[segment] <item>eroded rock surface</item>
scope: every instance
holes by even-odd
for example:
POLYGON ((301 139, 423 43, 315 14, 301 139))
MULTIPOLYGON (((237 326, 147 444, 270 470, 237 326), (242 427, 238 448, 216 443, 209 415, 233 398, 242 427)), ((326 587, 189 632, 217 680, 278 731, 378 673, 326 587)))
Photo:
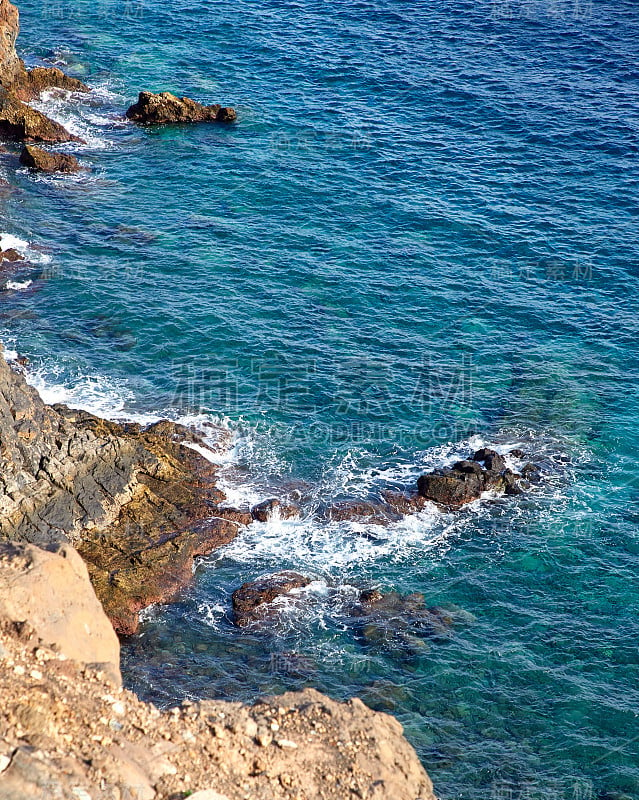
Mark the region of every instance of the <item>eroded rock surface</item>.
POLYGON ((70 133, 61 125, 17 98, 13 93, 3 88, 0 91, 0 137, 10 140, 53 143, 76 142, 83 142, 80 138, 70 133))
POLYGON ((213 121, 228 123, 236 120, 237 115, 234 109, 216 104, 208 106, 204 105, 185 97, 180 98, 168 92, 164 92, 156 94, 149 92, 141 92, 137 102, 127 110, 126 116, 133 121, 144 124, 157 124, 180 123, 209 122, 213 121))
POLYGON ((216 516, 217 507, 226 498, 216 485, 216 468, 199 453, 185 445, 186 430, 165 421, 146 428, 107 422, 85 412, 45 405, 35 390, 0 357, 0 539, 47 545, 55 541, 72 543, 87 563, 92 582, 110 619, 120 633, 136 631, 138 611, 151 603, 169 601, 182 586, 191 580, 193 559, 233 539, 242 523, 216 516))

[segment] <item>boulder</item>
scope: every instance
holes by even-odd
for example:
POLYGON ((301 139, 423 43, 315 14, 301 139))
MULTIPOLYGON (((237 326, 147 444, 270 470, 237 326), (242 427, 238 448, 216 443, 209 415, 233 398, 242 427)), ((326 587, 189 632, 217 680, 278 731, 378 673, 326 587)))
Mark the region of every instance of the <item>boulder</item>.
POLYGON ((144 124, 158 124, 207 122, 214 121, 228 123, 237 120, 237 115, 234 109, 221 106, 217 104, 208 106, 204 105, 185 97, 180 98, 168 92, 156 94, 149 92, 141 92, 137 102, 127 110, 126 116, 133 121, 144 124))
POLYGON ((64 127, 18 99, 10 92, 3 88, 0 91, 0 137, 17 141, 33 141, 50 143, 79 142, 83 140, 67 131, 64 127))
POLYGON ((25 260, 23 255, 20 252, 13 248, 9 248, 5 251, 0 250, 0 263, 6 261, 12 263, 20 262, 25 260))
POLYGON ((52 647, 69 658, 87 664, 100 664, 119 685, 121 681, 119 665, 120 648, 118 639, 92 588, 86 566, 76 551, 68 545, 57 545, 46 551, 33 545, 2 541, 0 545, 0 620, 12 624, 27 625, 44 645, 52 647))
POLYGON ((478 462, 482 462, 487 470, 492 470, 500 472, 506 469, 506 461, 504 457, 493 450, 489 448, 482 448, 475 453, 473 457, 473 461, 478 462))
POLYGON ((449 468, 439 469, 418 478, 418 492, 422 497, 445 507, 456 507, 480 498, 482 493, 488 491, 502 492, 511 495, 521 494, 526 486, 521 480, 522 476, 507 468, 505 458, 490 448, 483 448, 475 453, 472 459, 458 461, 449 468))
POLYGON ((285 571, 271 575, 265 576, 255 581, 245 583, 232 594, 233 611, 235 624, 239 627, 244 627, 253 621, 262 620, 268 615, 269 609, 265 607, 277 598, 286 594, 294 589, 306 587, 311 580, 297 573, 289 571, 285 571))
POLYGON ((73 155, 47 151, 41 148, 31 145, 25 145, 20 156, 20 163, 28 168, 47 173, 54 173, 58 172, 67 173, 76 173, 83 170, 78 161, 73 155))
POLYGON ((271 498, 260 503, 251 508, 251 515, 253 520, 262 522, 266 522, 276 516, 282 519, 287 519, 294 518, 299 516, 299 509, 296 505, 288 503, 284 503, 277 499, 271 498))

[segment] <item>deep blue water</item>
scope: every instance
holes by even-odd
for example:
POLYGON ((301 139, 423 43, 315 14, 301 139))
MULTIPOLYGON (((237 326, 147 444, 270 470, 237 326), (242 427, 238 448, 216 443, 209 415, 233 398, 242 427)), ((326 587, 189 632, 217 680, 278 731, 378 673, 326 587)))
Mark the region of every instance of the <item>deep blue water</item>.
POLYGON ((638 332, 639 11, 635 2, 573 0, 469 2, 236 2, 23 1, 20 45, 29 63, 54 61, 97 88, 91 98, 46 99, 41 106, 85 137, 88 145, 71 147, 90 171, 76 178, 34 178, 2 155, 2 172, 17 188, 1 195, 2 230, 29 243, 33 266, 0 293, 0 337, 32 359, 31 378, 49 399, 66 399, 114 416, 170 416, 222 421, 236 436, 223 473, 234 500, 247 502, 297 488, 307 514, 323 499, 372 496, 388 486, 406 486, 426 468, 465 454, 474 444, 523 445, 544 467, 544 481, 527 497, 485 502, 451 516, 431 511, 384 529, 313 521, 258 524, 198 567, 196 585, 176 605, 148 613, 140 636, 124 644, 127 683, 160 704, 202 695, 248 700, 255 692, 313 685, 339 698, 354 694, 400 718, 442 798, 639 798, 639 621, 638 332), (365 644, 344 622, 344 610, 358 586, 423 592, 428 603, 464 609, 449 640, 425 642, 423 651, 365 644), (316 581, 269 631, 236 630, 229 622, 230 592, 242 582, 281 567, 300 569, 316 581), (121 117, 139 89, 170 90, 238 108, 238 125, 140 130, 121 117))

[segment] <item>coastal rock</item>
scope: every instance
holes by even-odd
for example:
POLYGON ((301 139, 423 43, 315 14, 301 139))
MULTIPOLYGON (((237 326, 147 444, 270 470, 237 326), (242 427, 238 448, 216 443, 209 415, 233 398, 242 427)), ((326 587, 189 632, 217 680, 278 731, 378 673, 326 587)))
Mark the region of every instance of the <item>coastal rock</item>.
POLYGON ((10 263, 14 263, 24 261, 24 256, 20 252, 13 248, 9 248, 3 251, 0 250, 0 263, 6 261, 10 263))
POLYGON ((32 169, 47 173, 54 173, 58 172, 67 173, 76 173, 82 170, 78 160, 72 155, 47 151, 35 146, 26 145, 23 149, 20 156, 20 163, 32 169))
POLYGON ((185 97, 180 98, 168 92, 156 94, 149 92, 141 92, 137 102, 127 110, 126 116, 133 121, 144 124, 159 124, 205 122, 214 121, 228 123, 236 121, 237 115, 234 109, 217 105, 206 106, 185 97))
POLYGON ((89 87, 77 79, 67 75, 59 69, 54 67, 35 67, 21 75, 11 88, 13 92, 20 100, 27 101, 39 97, 44 90, 57 89, 69 92, 87 93, 91 91, 89 87))
POLYGON ((119 641, 92 588, 86 566, 76 551, 68 545, 55 545, 49 553, 33 545, 2 542, 0 546, 0 621, 22 626, 26 624, 33 633, 44 645, 55 648, 69 658, 85 664, 98 664, 113 677, 116 683, 121 683, 119 664, 120 650, 119 641))
POLYGON ((19 30, 19 15, 18 10, 9 0, 0 0, 0 86, 8 88, 21 80, 25 74, 24 64, 15 51, 15 45, 19 30))
POLYGON ((418 480, 418 492, 424 498, 443 506, 454 507, 479 499, 483 492, 492 491, 515 495, 523 493, 524 486, 521 481, 522 476, 507 468, 505 458, 493 450, 485 448, 476 452, 472 459, 459 461, 448 468, 434 470, 433 472, 421 476, 418 480))
POLYGON ((64 142, 81 140, 66 131, 64 127, 23 103, 39 96, 44 89, 59 88, 68 91, 88 91, 88 87, 76 80, 67 76, 57 68, 38 67, 28 71, 17 54, 15 46, 19 31, 19 16, 17 8, 8 0, 0 0, 0 137, 20 141, 64 142))
POLYGON ((284 571, 275 574, 263 577, 255 581, 245 583, 232 594, 233 611, 235 624, 239 627, 244 627, 253 621, 264 619, 269 612, 267 605, 273 602, 276 598, 284 595, 294 589, 306 587, 311 580, 295 572, 284 571))
POLYGON ((180 427, 168 422, 146 428, 113 424, 85 412, 45 405, 35 390, 0 357, 0 539, 48 545, 54 542, 71 542, 86 562, 95 590, 117 632, 129 634, 138 629, 137 613, 148 604, 170 601, 180 588, 191 581, 193 560, 232 540, 240 527, 236 522, 214 516, 218 504, 226 499, 216 484, 216 468, 198 452, 184 445, 180 427))
POLYGON ((67 131, 63 126, 27 105, 3 88, 0 92, 0 137, 16 141, 31 141, 51 143, 82 142, 83 140, 67 131))
MULTIPOLYGON (((343 800, 347 796, 387 800, 435 800, 432 784, 404 735, 400 723, 388 715, 370 710, 359 699, 338 703, 311 689, 257 700, 253 705, 216 701, 188 702, 164 712, 141 702, 132 692, 114 687, 100 670, 85 668, 43 645, 36 648, 14 629, 0 628, 0 774, 0 797, 11 799, 55 797, 61 800, 113 800, 119 798, 166 800, 189 797, 241 799, 248 797, 275 800, 343 800)), ((57 605, 46 584, 39 584, 40 596, 50 596, 53 608, 57 605)))
POLYGON ((390 506, 382 503, 364 500, 349 500, 336 503, 328 507, 326 514, 329 520, 334 521, 355 521, 368 522, 372 524, 385 525, 389 524, 389 522, 398 520, 401 515, 396 514, 390 506))
POLYGON ((299 509, 295 504, 286 503, 274 498, 270 498, 256 505, 251 508, 251 515, 253 520, 262 522, 266 522, 276 516, 282 519, 289 519, 299 516, 299 509))

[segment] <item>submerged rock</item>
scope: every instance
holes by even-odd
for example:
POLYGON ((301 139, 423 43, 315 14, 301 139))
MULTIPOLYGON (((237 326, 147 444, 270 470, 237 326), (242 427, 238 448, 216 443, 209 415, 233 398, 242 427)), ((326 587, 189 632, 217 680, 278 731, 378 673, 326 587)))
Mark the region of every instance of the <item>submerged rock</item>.
POLYGON ((66 154, 46 151, 41 148, 27 145, 22 151, 20 157, 20 163, 32 169, 43 172, 50 173, 62 172, 63 173, 76 173, 83 170, 76 157, 66 154))
POLYGON ((0 137, 16 141, 29 141, 53 143, 76 142, 82 142, 83 140, 67 131, 63 126, 18 99, 4 88, 0 90, 0 137))
POLYGON ((448 638, 453 621, 453 616, 443 608, 426 606, 423 594, 415 593, 405 595, 395 592, 383 593, 377 590, 365 590, 360 594, 359 603, 353 610, 353 617, 359 620, 358 629, 361 635, 368 643, 400 648, 413 654, 423 652, 427 649, 424 638, 448 638))
POLYGON ((136 122, 146 124, 188 123, 213 121, 227 123, 237 120, 237 114, 234 109, 216 104, 208 106, 204 105, 185 97, 180 98, 168 92, 156 94, 149 92, 141 92, 137 102, 127 110, 126 116, 136 122))
POLYGON ((253 621, 265 619, 269 612, 267 605, 277 598, 286 594, 294 589, 306 587, 311 581, 303 575, 289 571, 285 571, 271 575, 265 576, 255 581, 245 583, 232 594, 233 613, 235 624, 239 627, 244 627, 253 621))

